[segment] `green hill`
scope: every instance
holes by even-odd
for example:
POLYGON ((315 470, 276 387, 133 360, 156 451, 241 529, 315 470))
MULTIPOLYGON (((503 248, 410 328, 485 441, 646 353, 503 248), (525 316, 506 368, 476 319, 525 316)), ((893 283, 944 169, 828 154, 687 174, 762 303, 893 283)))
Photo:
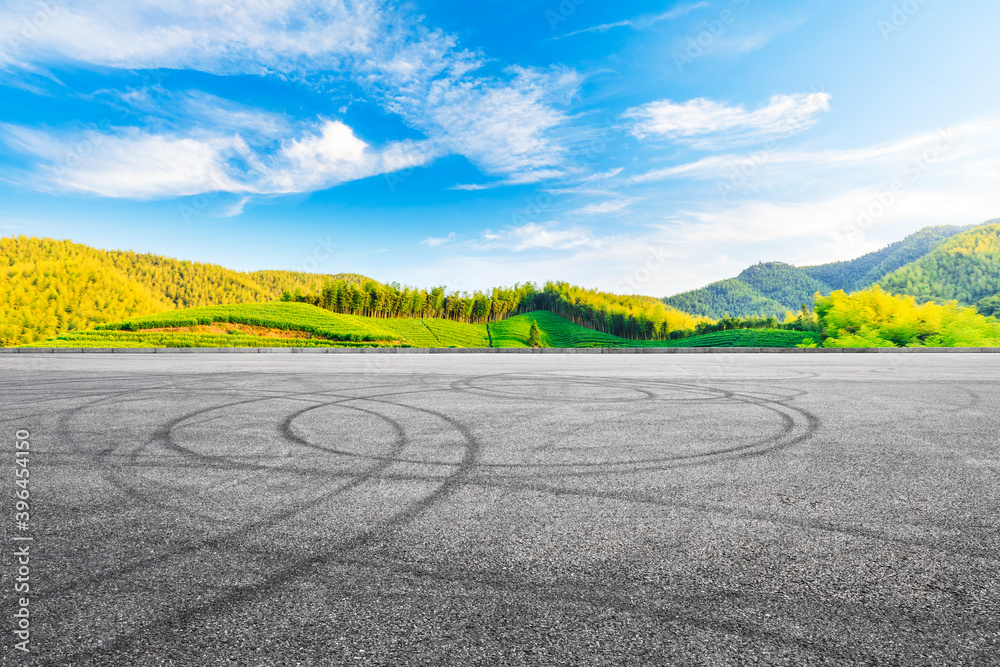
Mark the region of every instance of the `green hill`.
POLYGON ((543 347, 564 348, 587 347, 793 347, 806 339, 817 343, 817 335, 794 331, 761 329, 727 331, 677 340, 655 341, 636 341, 594 331, 547 311, 535 311, 488 324, 472 324, 432 318, 382 319, 334 313, 319 307, 302 303, 272 302, 266 303, 193 308, 131 318, 85 331, 68 332, 27 346, 32 347, 93 348, 144 347, 384 347, 528 347, 528 334, 532 321, 539 325, 543 347))
POLYGON ((842 290, 848 293, 864 289, 877 282, 884 276, 928 254, 950 238, 976 228, 976 224, 965 226, 942 226, 928 227, 882 249, 865 255, 854 260, 830 263, 822 265, 803 267, 804 271, 817 280, 829 286, 833 290, 842 290))
POLYGON ((594 329, 631 339, 668 338, 674 330, 691 330, 703 320, 672 309, 653 297, 617 295, 579 288, 565 283, 549 283, 541 293, 531 282, 474 294, 449 292, 442 286, 426 289, 381 283, 356 274, 325 275, 277 271, 237 272, 219 266, 131 252, 101 250, 71 242, 22 236, 0 239, 0 266, 5 271, 0 282, 0 347, 23 344, 139 315, 156 314, 183 308, 258 303, 278 299, 320 306, 335 313, 386 319, 421 319, 423 324, 388 325, 427 345, 466 346, 489 344, 488 333, 484 328, 471 339, 448 322, 495 323, 515 314, 540 309, 551 310, 594 329))
POLYGON ((784 306, 784 310, 797 310, 804 304, 812 304, 816 291, 825 292, 830 290, 830 286, 815 279, 804 270, 789 264, 778 262, 756 264, 740 273, 738 279, 768 298, 784 306))
POLYGON ((719 319, 727 314, 734 317, 767 316, 783 317, 786 311, 798 311, 804 303, 812 304, 815 293, 828 294, 836 290, 855 291, 868 287, 888 274, 924 257, 953 237, 978 228, 974 226, 937 226, 928 227, 884 248, 852 260, 812 266, 798 267, 780 262, 761 263, 744 270, 738 277, 713 283, 703 288, 664 298, 664 303, 689 313, 719 319))
POLYGON ((566 348, 583 347, 616 347, 635 344, 639 342, 600 332, 575 324, 556 314, 548 311, 535 311, 488 325, 493 347, 528 347, 527 342, 531 323, 536 321, 541 331, 542 347, 566 348))
POLYGON ((705 287, 676 295, 662 300, 668 305, 684 312, 699 314, 716 319, 721 318, 727 315, 738 317, 753 315, 767 316, 771 315, 780 316, 790 309, 785 305, 766 296, 748 284, 737 278, 733 278, 713 283, 705 287))
POLYGON ((1000 224, 987 224, 953 237, 921 258, 886 275, 878 282, 888 293, 915 296, 919 302, 956 300, 962 305, 973 305, 981 301, 989 303, 990 298, 1000 294, 1000 224))
MULTIPOLYGON (((185 261, 149 254, 101 250, 73 242, 25 236, 0 238, 0 346, 31 342, 64 332, 83 329, 135 315, 198 306, 267 301, 279 298, 283 292, 310 292, 320 290, 327 279, 326 275, 279 271, 239 272, 215 265, 185 261)), ((353 274, 338 274, 335 278, 359 284, 370 279, 353 274)))

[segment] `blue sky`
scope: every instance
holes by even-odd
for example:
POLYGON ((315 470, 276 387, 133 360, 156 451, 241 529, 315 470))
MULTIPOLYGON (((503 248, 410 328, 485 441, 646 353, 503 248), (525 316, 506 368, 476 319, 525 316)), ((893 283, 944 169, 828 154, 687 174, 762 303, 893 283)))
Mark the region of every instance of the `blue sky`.
POLYGON ((1000 46, 995 38, 1000 8, 995 2, 809 0, 601 1, 597 0, 357 2, 298 0, 139 0, 135 1, 9 0, 0 3, 0 233, 68 238, 100 247, 134 249, 246 269, 280 268, 363 273, 384 281, 467 290, 552 278, 612 291, 665 296, 735 274, 749 264, 770 259, 805 264, 857 257, 929 224, 974 224, 1000 215, 1000 46))

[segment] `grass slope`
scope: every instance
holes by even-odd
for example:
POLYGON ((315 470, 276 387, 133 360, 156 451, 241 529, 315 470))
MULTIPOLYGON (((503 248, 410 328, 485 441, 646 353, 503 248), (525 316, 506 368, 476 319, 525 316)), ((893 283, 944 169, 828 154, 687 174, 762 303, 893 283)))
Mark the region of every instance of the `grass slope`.
POLYGON ((276 302, 272 303, 204 307, 131 318, 90 331, 69 332, 28 346, 73 348, 96 347, 296 347, 389 346, 486 348, 491 347, 526 347, 531 322, 536 322, 541 332, 542 346, 554 348, 608 347, 793 347, 809 336, 800 332, 777 330, 736 330, 672 341, 634 341, 598 332, 575 324, 551 312, 536 311, 486 325, 475 325, 437 319, 378 319, 337 314, 308 304, 276 302), (228 334, 176 331, 171 329, 223 323, 249 325, 291 332, 306 332, 319 338, 275 338, 236 332, 228 334))
POLYGON ((626 339, 592 330, 573 323, 560 316, 548 311, 534 311, 529 313, 512 317, 505 320, 488 325, 494 347, 528 347, 527 343, 531 322, 537 322, 541 335, 542 346, 558 348, 591 347, 618 347, 634 342, 626 339))
POLYGON ((393 334, 417 347, 490 347, 485 325, 476 325, 434 318, 407 318, 399 319, 375 318, 341 315, 362 322, 369 326, 380 328, 393 334))

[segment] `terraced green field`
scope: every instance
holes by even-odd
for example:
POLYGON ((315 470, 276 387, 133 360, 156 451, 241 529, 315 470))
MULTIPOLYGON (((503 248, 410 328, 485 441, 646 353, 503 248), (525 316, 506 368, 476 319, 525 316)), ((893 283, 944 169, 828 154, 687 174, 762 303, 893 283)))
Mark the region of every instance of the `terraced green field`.
POLYGON ((98 347, 345 347, 349 346, 448 347, 477 348, 500 347, 526 347, 531 322, 538 322, 543 347, 560 348, 598 347, 794 347, 805 340, 818 341, 818 335, 786 330, 734 330, 677 340, 659 341, 634 341, 587 329, 548 311, 536 311, 486 325, 470 324, 438 319, 379 319, 338 314, 304 303, 269 303, 195 308, 133 318, 89 331, 71 332, 27 347, 93 348, 98 347), (219 332, 219 325, 225 324, 261 327, 272 331, 262 330, 219 332), (172 329, 181 327, 213 328, 213 331, 149 331, 153 329, 172 329), (275 337, 275 331, 305 332, 311 336, 275 337))
POLYGON ((575 324, 549 311, 534 311, 488 325, 493 347, 527 347, 527 340, 532 320, 537 322, 541 333, 542 346, 547 347, 561 348, 584 347, 616 347, 627 346, 636 342, 592 330, 575 324))
POLYGON ((481 348, 490 347, 490 343, 487 331, 486 325, 473 325, 445 320, 428 318, 423 321, 440 343, 436 347, 477 347, 481 348))
POLYGON ((351 318, 371 328, 379 328, 390 333, 399 339, 404 340, 417 347, 437 347, 441 344, 427 326, 424 319, 409 318, 405 319, 381 319, 353 316, 342 316, 351 318))
POLYGON ((30 348, 191 348, 195 347, 218 348, 253 347, 374 347, 389 346, 391 343, 339 341, 319 339, 289 338, 279 338, 238 334, 196 334, 180 332, 84 331, 63 334, 55 338, 24 346, 30 348))
POLYGON ((191 308, 132 318, 120 322, 98 326, 94 330, 111 330, 138 331, 150 329, 206 325, 214 323, 229 323, 308 332, 331 340, 361 342, 390 341, 399 339, 394 334, 373 324, 376 320, 339 314, 304 303, 273 302, 258 304, 244 304, 191 308))
POLYGON ((799 331, 771 329, 739 329, 708 334, 672 341, 639 341, 637 346, 644 347, 741 347, 784 348, 795 347, 804 341, 819 343, 819 334, 799 331))

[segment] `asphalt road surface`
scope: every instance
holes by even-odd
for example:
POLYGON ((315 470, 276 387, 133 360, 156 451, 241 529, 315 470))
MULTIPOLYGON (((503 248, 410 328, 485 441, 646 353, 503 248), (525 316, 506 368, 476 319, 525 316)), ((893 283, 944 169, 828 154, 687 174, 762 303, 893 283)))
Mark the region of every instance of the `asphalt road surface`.
POLYGON ((3 430, 3 664, 102 665, 973 665, 1000 664, 1000 355, 77 355, 0 356, 0 426, 3 430), (30 654, 16 649, 18 548, 30 544, 30 654), (30 519, 22 528, 15 523, 15 441, 18 430, 29 431, 30 519))

